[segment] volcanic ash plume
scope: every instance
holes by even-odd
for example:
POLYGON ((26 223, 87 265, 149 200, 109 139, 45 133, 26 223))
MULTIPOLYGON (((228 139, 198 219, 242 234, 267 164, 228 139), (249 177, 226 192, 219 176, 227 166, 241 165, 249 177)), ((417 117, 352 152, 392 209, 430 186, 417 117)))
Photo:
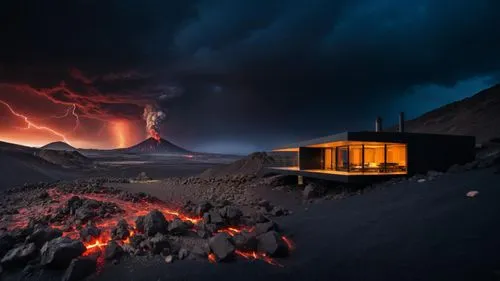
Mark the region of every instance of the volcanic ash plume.
POLYGON ((152 105, 147 105, 144 109, 143 118, 146 122, 146 129, 149 135, 154 139, 159 142, 161 137, 160 136, 160 127, 161 123, 165 120, 166 116, 166 114, 161 110, 152 105))

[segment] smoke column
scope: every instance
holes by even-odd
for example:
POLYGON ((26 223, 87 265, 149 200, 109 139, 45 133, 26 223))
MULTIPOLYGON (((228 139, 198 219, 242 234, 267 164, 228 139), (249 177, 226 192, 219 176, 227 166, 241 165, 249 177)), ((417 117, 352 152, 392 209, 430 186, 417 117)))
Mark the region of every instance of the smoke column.
POLYGON ((166 118, 166 114, 161 110, 152 105, 147 105, 144 109, 143 118, 146 122, 146 129, 149 135, 154 139, 159 142, 160 142, 161 137, 159 131, 160 133, 160 128, 161 124, 165 119, 166 118))

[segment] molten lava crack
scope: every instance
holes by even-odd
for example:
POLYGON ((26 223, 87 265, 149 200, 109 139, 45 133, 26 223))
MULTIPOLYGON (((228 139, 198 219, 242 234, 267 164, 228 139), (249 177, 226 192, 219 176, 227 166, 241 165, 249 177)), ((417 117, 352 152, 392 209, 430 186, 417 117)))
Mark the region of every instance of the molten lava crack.
MULTIPOLYGON (((13 230, 27 227, 33 224, 32 219, 48 221, 50 227, 61 230, 64 236, 74 239, 81 239, 86 249, 84 256, 103 253, 112 240, 117 241, 121 246, 130 245, 139 237, 149 236, 152 244, 147 245, 154 251, 156 243, 161 243, 161 237, 154 241, 154 229, 139 229, 138 218, 142 218, 144 223, 144 216, 151 216, 151 211, 158 210, 168 223, 170 235, 182 234, 183 230, 194 232, 210 229, 209 236, 219 233, 225 233, 229 239, 234 239, 228 244, 235 244, 231 251, 236 255, 251 260, 261 260, 271 265, 282 266, 265 250, 240 248, 235 239, 249 236, 248 240, 267 239, 265 244, 275 243, 277 248, 281 248, 281 252, 287 253, 295 248, 290 238, 279 235, 268 226, 265 231, 272 231, 260 238, 255 232, 256 226, 237 225, 222 227, 214 221, 220 218, 219 212, 223 211, 229 219, 229 214, 238 215, 234 208, 225 207, 216 212, 213 210, 206 212, 203 219, 199 216, 203 213, 198 211, 199 215, 184 212, 180 209, 171 208, 165 203, 154 198, 140 199, 132 196, 132 200, 121 193, 97 193, 93 192, 85 193, 69 193, 53 187, 46 192, 45 205, 33 205, 19 210, 18 214, 12 215, 8 230, 13 230), (99 232, 86 238, 82 236, 82 229, 90 227, 99 232), (120 225, 120 220, 125 220, 121 224, 125 228, 116 239, 117 225, 120 225), (210 217, 212 222, 205 221, 210 217)), ((221 260, 212 249, 207 255, 210 262, 216 262, 221 260)), ((227 221, 235 221, 233 217, 227 221)))

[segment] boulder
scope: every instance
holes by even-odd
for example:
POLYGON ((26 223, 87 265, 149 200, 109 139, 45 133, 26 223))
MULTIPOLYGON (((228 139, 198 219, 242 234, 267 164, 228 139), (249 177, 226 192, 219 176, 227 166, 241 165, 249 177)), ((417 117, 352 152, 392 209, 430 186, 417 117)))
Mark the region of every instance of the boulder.
POLYGON ((19 267, 23 267, 28 262, 36 257, 38 253, 37 247, 36 247, 35 243, 28 243, 30 244, 25 244, 12 249, 6 253, 4 257, 1 259, 0 263, 3 268, 7 269, 19 267))
POLYGON ((132 247, 137 249, 140 248, 141 241, 142 242, 146 240, 146 237, 144 235, 140 234, 136 234, 130 237, 130 244, 132 247))
POLYGON ((170 242, 167 236, 160 233, 157 233, 155 236, 149 239, 149 243, 151 250, 153 254, 158 254, 162 253, 165 249, 169 249, 170 251, 171 246, 170 242))
POLYGON ((84 253, 86 249, 82 242, 78 240, 73 240, 67 237, 60 237, 47 242, 43 246, 41 250, 41 264, 47 267, 54 268, 65 268, 68 266, 72 259, 77 257, 84 253))
POLYGON ((313 183, 306 185, 303 191, 303 199, 306 200, 307 200, 320 197, 324 195, 326 189, 313 183))
POLYGON ((256 237, 255 234, 244 231, 234 235, 232 239, 233 239, 236 249, 244 251, 257 251, 258 241, 256 237))
POLYGON ((122 219, 118 222, 116 227, 112 229, 111 234, 112 239, 121 240, 123 240, 129 237, 130 236, 129 227, 128 223, 123 219, 122 219))
POLYGON ((220 208, 220 213, 223 218, 225 218, 230 225, 234 225, 238 224, 243 214, 241 210, 234 206, 226 206, 221 209, 220 208))
POLYGON ((81 280, 90 275, 96 271, 97 264, 96 263, 96 259, 92 257, 79 257, 72 260, 69 266, 65 272, 63 276, 62 281, 77 281, 81 280))
POLYGON ((255 229, 254 231, 256 235, 260 235, 270 231, 273 230, 279 230, 279 229, 278 225, 274 222, 273 221, 269 221, 267 222, 262 223, 258 223, 255 225, 255 229))
POLYGON ((178 252, 178 256, 179 260, 182 260, 186 258, 187 256, 188 258, 189 252, 187 249, 183 248, 181 248, 178 252))
POLYGON ((111 260, 120 258, 124 252, 124 251, 122 248, 116 241, 113 240, 109 242, 105 249, 105 251, 104 256, 106 260, 111 260))
POLYGON ((220 213, 215 210, 210 210, 208 214, 209 214, 210 220, 209 220, 211 224, 216 224, 214 225, 220 226, 224 224, 224 220, 220 214, 220 213))
POLYGON ((173 261, 173 256, 171 255, 167 255, 165 258, 165 262, 168 263, 172 263, 173 261))
POLYGON ((231 238, 231 236, 226 233, 222 232, 217 234, 209 239, 209 246, 212 253, 214 254, 218 261, 222 261, 227 260, 233 257, 236 249, 231 238))
POLYGON ((168 223, 165 218, 163 214, 160 211, 156 210, 152 210, 151 212, 147 214, 144 218, 144 232, 147 236, 151 237, 158 233, 166 234, 168 231, 168 223))
POLYGON ((75 218, 82 221, 88 221, 88 220, 97 216, 96 212, 95 212, 91 209, 90 209, 83 206, 77 209, 76 210, 74 214, 75 218))
POLYGON ((135 222, 136 228, 139 232, 144 233, 144 220, 145 216, 140 216, 136 218, 135 222))
POLYGON ((289 251, 288 246, 278 233, 274 231, 270 231, 257 237, 258 243, 257 247, 260 252, 264 252, 269 255, 273 257, 283 257, 288 255, 289 251))
POLYGON ((80 230, 80 238, 82 241, 89 242, 96 239, 100 236, 101 232, 102 231, 93 224, 94 223, 89 222, 85 227, 80 230))
POLYGON ((205 201, 197 205, 196 209, 195 210, 196 215, 200 216, 209 211, 213 206, 209 202, 205 201))
POLYGON ((169 234, 174 235, 183 235, 187 233, 189 229, 188 226, 188 224, 178 218, 176 218, 168 224, 168 230, 169 234))
POLYGON ((58 229, 54 229, 50 227, 40 227, 42 228, 37 228, 29 237, 28 235, 27 241, 28 243, 33 242, 38 247, 36 248, 41 248, 45 243, 46 242, 51 240, 62 236, 62 231, 58 229))

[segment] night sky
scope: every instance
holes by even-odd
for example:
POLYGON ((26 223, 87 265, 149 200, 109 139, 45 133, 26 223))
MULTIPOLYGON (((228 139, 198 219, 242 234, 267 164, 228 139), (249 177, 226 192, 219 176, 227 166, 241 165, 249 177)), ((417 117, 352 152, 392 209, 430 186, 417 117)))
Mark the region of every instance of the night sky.
POLYGON ((163 137, 189 149, 215 152, 244 153, 347 130, 370 130, 377 115, 383 116, 386 126, 396 123, 398 111, 405 111, 410 118, 442 105, 471 95, 500 81, 500 0, 288 0, 220 0, 179 1, 85 0, 34 1, 7 0, 0 3, 0 101, 0 140, 30 145, 39 145, 63 139, 78 147, 110 148, 131 145, 148 136, 143 116, 144 108, 149 106, 167 115, 159 130, 163 137))

